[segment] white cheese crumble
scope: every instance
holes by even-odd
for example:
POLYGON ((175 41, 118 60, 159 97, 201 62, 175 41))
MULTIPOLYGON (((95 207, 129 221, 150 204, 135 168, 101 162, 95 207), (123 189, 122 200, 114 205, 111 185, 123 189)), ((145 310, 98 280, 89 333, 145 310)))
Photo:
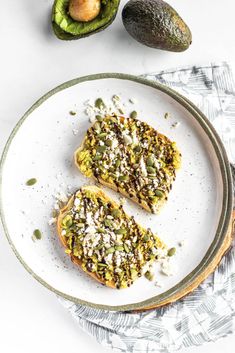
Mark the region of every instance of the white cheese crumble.
POLYGON ((133 104, 137 104, 138 102, 139 101, 135 98, 131 98, 130 97, 129 102, 133 104))
POLYGON ((161 271, 164 275, 169 276, 173 275, 173 268, 168 259, 164 260, 161 264, 161 271))
POLYGON ((139 164, 140 166, 140 171, 142 176, 146 177, 148 175, 147 172, 146 166, 144 161, 143 156, 141 156, 139 164))
POLYGON ((124 134, 123 133, 123 138, 125 145, 131 145, 132 143, 132 139, 130 135, 124 134))
POLYGON ((55 218, 51 218, 51 220, 50 218, 48 222, 49 226, 50 226, 54 224, 55 224, 57 219, 55 218))
POLYGON ((63 202, 63 203, 67 202, 68 198, 66 194, 62 191, 59 191, 57 195, 56 194, 56 199, 59 201, 63 202))

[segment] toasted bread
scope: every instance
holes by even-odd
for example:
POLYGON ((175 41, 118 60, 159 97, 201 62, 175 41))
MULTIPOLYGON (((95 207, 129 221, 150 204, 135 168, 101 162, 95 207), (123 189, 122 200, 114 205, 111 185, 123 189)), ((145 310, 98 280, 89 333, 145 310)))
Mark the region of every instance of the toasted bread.
POLYGON ((180 168, 181 159, 181 155, 175 143, 171 141, 164 135, 159 133, 147 124, 135 119, 112 116, 107 116, 100 122, 96 122, 89 128, 82 144, 75 152, 74 158, 76 165, 84 175, 94 178, 100 183, 111 188, 129 198, 141 206, 148 211, 157 214, 166 201, 176 175, 176 170, 180 168))
POLYGON ((149 230, 144 229, 136 223, 133 217, 129 217, 124 211, 121 205, 119 205, 106 195, 101 189, 96 186, 85 186, 76 192, 69 200, 67 204, 60 212, 57 221, 57 228, 59 239, 65 248, 65 252, 71 257, 72 262, 81 268, 93 278, 111 288, 125 288, 131 285, 133 281, 143 274, 144 268, 155 260, 159 252, 166 252, 166 246, 160 239, 149 230))

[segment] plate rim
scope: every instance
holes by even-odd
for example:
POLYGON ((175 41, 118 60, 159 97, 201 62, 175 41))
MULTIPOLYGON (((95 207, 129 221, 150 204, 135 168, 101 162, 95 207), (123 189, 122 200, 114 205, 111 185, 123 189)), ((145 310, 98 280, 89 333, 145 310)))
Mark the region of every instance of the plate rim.
POLYGON ((19 120, 13 129, 4 147, 0 162, 0 216, 5 235, 13 251, 20 262, 29 273, 33 277, 46 288, 58 295, 77 304, 84 305, 98 309, 103 309, 113 311, 125 311, 140 310, 151 305, 161 306, 161 303, 171 297, 177 292, 186 288, 202 273, 213 260, 217 254, 227 234, 232 213, 233 189, 230 165, 225 149, 221 140, 215 129, 203 113, 189 100, 174 90, 160 83, 138 76, 121 73, 100 73, 79 77, 65 82, 54 88, 45 94, 32 105, 19 120), (166 291, 143 301, 134 303, 114 306, 94 303, 86 301, 62 292, 53 287, 31 269, 18 252, 10 236, 4 214, 2 198, 2 178, 4 165, 11 143, 21 126, 30 114, 48 99, 57 93, 68 88, 87 81, 101 80, 102 79, 119 79, 131 81, 151 87, 160 91, 168 95, 185 108, 201 126, 209 138, 217 156, 223 181, 223 200, 219 223, 214 238, 202 260, 190 273, 174 286, 166 291))

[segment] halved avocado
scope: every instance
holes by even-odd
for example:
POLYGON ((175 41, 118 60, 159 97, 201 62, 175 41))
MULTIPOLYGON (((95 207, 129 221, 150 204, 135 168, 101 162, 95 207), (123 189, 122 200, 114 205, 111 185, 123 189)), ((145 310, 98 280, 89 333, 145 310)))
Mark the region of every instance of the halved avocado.
POLYGON ((79 22, 72 19, 68 12, 69 0, 55 0, 52 11, 52 24, 53 30, 55 34, 59 39, 64 40, 68 40, 79 39, 90 35, 98 32, 106 28, 112 23, 116 16, 119 6, 120 0, 101 0, 101 9, 99 14, 96 18, 91 21, 87 22, 79 22))

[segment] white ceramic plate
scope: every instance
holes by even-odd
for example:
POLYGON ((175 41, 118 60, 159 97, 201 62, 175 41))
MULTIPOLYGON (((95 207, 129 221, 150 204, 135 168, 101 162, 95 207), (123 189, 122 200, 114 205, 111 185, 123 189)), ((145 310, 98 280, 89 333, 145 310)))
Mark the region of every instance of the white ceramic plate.
MULTIPOLYGON (((165 87, 127 75, 107 74, 91 76, 71 81, 50 92, 35 104, 20 121, 13 132, 4 151, 1 169, 1 215, 7 236, 19 259, 31 274, 47 287, 69 299, 82 303, 116 310, 139 309, 149 304, 158 303, 198 276, 206 263, 212 260, 226 232, 231 211, 231 185, 226 156, 214 131, 204 117, 180 96, 165 87), (156 269, 156 279, 162 287, 157 286, 143 278, 139 279, 130 288, 123 290, 113 290, 99 284, 76 267, 65 253, 58 240, 55 227, 48 224, 55 201, 55 196, 60 191, 67 192, 67 186, 71 187, 72 192, 81 186, 92 182, 81 175, 73 164, 73 153, 80 144, 90 123, 84 111, 84 102, 89 99, 94 100, 99 97, 109 100, 113 94, 118 94, 126 106, 126 113, 137 109, 139 119, 143 120, 176 142, 182 153, 182 168, 178 173, 167 203, 159 215, 151 215, 130 201, 126 202, 125 209, 130 215, 134 215, 140 224, 152 228, 168 245, 177 247, 176 256, 172 259, 173 275, 167 276, 161 273, 160 268, 156 269), (33 230, 38 228, 43 232, 42 240, 32 241, 33 230), (34 176, 38 181, 33 187, 26 187, 25 182, 34 176), (139 102, 134 105, 128 101, 133 97, 139 102), (166 112, 171 113, 168 119, 163 118, 166 112), (68 113, 72 110, 77 112, 74 117, 68 113), (171 126, 176 122, 180 123, 176 129, 171 126), (184 242, 183 247, 179 246, 179 242, 184 242)), ((105 188, 106 192, 114 198, 119 199, 117 194, 105 188)))

